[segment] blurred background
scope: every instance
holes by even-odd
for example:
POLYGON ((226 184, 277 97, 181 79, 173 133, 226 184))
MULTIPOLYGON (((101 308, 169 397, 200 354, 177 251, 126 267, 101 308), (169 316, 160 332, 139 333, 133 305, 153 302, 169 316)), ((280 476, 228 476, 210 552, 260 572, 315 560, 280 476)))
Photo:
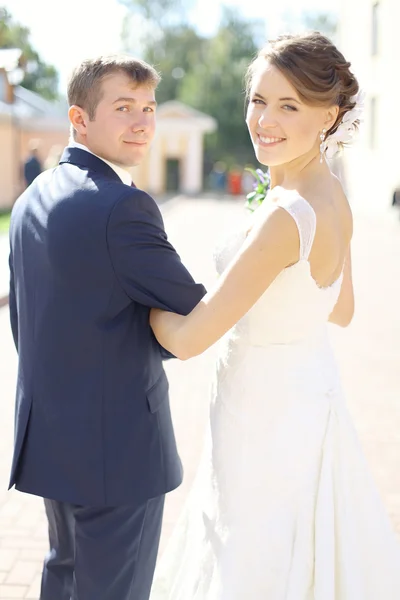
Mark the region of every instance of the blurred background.
POLYGON ((395 202, 400 182, 398 142, 400 122, 397 106, 400 90, 399 64, 400 48, 397 39, 397 25, 400 21, 400 5, 397 0, 264 0, 101 0, 70 0, 67 4, 46 0, 6 0, 0 6, 0 210, 5 214, 36 171, 55 165, 68 139, 66 87, 70 70, 84 58, 104 53, 127 52, 151 62, 163 76, 156 96, 159 103, 157 136, 147 159, 134 174, 136 183, 155 195, 167 193, 197 194, 208 190, 242 196, 251 191, 253 180, 244 169, 249 166, 257 167, 244 120, 243 75, 250 60, 265 42, 281 33, 317 29, 332 38, 352 63, 354 70, 367 94, 365 120, 356 147, 334 166, 350 194, 375 205, 387 206, 395 202), (24 174, 24 165, 28 160, 30 172, 24 174))

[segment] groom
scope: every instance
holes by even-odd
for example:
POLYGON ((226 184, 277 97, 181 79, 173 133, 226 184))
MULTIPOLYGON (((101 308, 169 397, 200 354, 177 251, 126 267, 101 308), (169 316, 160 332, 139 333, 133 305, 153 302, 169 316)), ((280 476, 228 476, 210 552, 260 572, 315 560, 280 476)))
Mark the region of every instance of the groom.
POLYGON ((172 426, 168 396, 168 385, 161 358, 169 356, 157 343, 149 326, 149 309, 155 306, 187 315, 205 294, 204 287, 195 283, 167 239, 159 209, 151 197, 133 185, 127 168, 142 162, 155 131, 155 91, 159 78, 153 68, 141 61, 113 55, 83 62, 73 73, 68 88, 69 111, 73 140, 64 152, 59 166, 40 175, 18 200, 12 214, 10 234, 10 320, 19 358, 15 419, 16 433, 10 487, 43 497, 49 526, 50 551, 44 565, 40 600, 148 600, 159 543, 165 493, 180 485, 182 474, 172 426))

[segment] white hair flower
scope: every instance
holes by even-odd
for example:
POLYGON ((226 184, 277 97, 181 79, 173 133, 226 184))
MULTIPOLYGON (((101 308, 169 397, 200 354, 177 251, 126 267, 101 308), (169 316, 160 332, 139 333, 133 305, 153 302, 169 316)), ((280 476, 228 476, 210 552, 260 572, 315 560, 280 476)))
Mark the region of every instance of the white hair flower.
POLYGON ((326 158, 331 159, 341 152, 343 145, 346 145, 352 142, 357 131, 358 125, 363 119, 365 97, 365 93, 360 90, 357 95, 351 98, 351 102, 355 102, 355 106, 350 110, 345 113, 339 126, 335 132, 327 137, 324 143, 325 150, 324 151, 326 158))

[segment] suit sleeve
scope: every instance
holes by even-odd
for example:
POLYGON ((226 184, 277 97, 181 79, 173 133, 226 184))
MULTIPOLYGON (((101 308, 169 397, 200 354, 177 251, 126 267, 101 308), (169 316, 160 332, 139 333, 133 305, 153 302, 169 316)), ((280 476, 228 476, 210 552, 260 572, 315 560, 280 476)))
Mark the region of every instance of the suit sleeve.
POLYGON ((133 300, 150 308, 158 308, 186 315, 194 308, 205 294, 206 290, 201 284, 197 284, 182 263, 179 256, 167 239, 161 214, 157 205, 151 197, 141 190, 131 190, 129 195, 117 202, 109 218, 107 238, 110 257, 117 277, 126 294, 133 300))
POLYGON ((10 251, 9 260, 10 277, 9 296, 9 308, 11 328, 15 345, 18 352, 18 320, 15 291, 14 276, 12 253, 10 251))

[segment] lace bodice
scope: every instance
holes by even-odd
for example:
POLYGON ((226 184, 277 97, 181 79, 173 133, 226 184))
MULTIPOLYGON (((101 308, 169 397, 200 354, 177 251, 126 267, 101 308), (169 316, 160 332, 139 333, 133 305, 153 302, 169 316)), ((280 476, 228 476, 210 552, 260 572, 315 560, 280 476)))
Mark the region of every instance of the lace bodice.
MULTIPOLYGON (((320 288, 312 277, 308 260, 315 236, 316 226, 316 215, 310 204, 299 195, 291 196, 273 203, 269 200, 271 208, 277 205, 285 209, 293 218, 298 228, 300 241, 300 250, 299 261, 281 272, 253 307, 228 334, 232 337, 240 337, 243 342, 253 345, 265 346, 271 344, 294 344, 312 338, 325 324, 337 301, 341 289, 342 274, 330 287, 320 288)), ((218 273, 224 271, 246 238, 246 225, 231 233, 215 251, 214 257, 218 273)), ((255 220, 259 215, 255 214, 255 220)))

